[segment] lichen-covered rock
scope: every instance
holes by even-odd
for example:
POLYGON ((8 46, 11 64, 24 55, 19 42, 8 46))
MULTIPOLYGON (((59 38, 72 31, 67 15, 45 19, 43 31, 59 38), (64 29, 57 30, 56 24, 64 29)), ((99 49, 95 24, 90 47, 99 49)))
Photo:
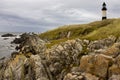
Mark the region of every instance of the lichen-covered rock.
POLYGON ((112 63, 113 59, 111 57, 100 54, 96 54, 98 55, 87 55, 82 57, 80 61, 80 70, 81 72, 85 72, 90 73, 103 78, 103 79, 106 78, 108 69, 110 64, 112 63))
POLYGON ((115 64, 119 65, 117 66, 120 67, 120 55, 118 55, 115 60, 115 64))
POLYGON ((114 64, 115 65, 112 65, 109 69, 109 77, 111 77, 113 75, 119 75, 120 73, 120 67, 118 67, 118 66, 114 64))
POLYGON ((113 57, 113 58, 117 57, 120 53, 120 43, 116 43, 114 44, 103 52, 102 54, 113 57))
POLYGON ((39 55, 32 55, 30 58, 31 61, 32 59, 34 63, 34 67, 33 68, 35 72, 35 79, 38 80, 50 80, 48 77, 46 70, 46 68, 43 64, 41 59, 39 55))
POLYGON ((39 38, 39 36, 35 34, 26 34, 28 33, 21 35, 20 41, 20 45, 16 48, 19 50, 21 51, 19 52, 26 53, 32 52, 30 53, 34 54, 41 54, 42 57, 42 53, 44 53, 46 48, 45 47, 45 42, 39 38))
POLYGON ((81 75, 84 75, 86 80, 100 80, 100 78, 95 76, 96 75, 93 75, 89 73, 84 73, 81 75))
POLYGON ((47 54, 47 58, 46 58, 50 63, 49 67, 51 72, 52 72, 53 76, 55 76, 57 80, 61 80, 69 69, 74 65, 79 65, 79 57, 80 59, 82 49, 81 40, 77 39, 78 40, 70 40, 55 46, 54 46, 49 50, 48 50, 46 54, 47 54))
POLYGON ((112 36, 109 37, 101 40, 92 41, 88 46, 88 49, 92 52, 96 51, 94 50, 105 49, 114 44, 116 40, 116 37, 112 36))
POLYGON ((119 75, 120 73, 120 54, 115 60, 113 65, 109 68, 109 77, 113 76, 114 75, 119 75))
POLYGON ((1 74, 0 75, 0 80, 49 80, 47 73, 46 73, 44 65, 43 66, 42 61, 40 57, 38 56, 40 55, 33 55, 29 58, 26 57, 22 54, 18 54, 20 55, 16 55, 16 57, 11 59, 7 62, 4 62, 4 64, 8 64, 6 66, 2 66, 2 68, 0 70, 1 74))
POLYGON ((8 65, 7 66, 7 62, 9 62, 9 59, 7 59, 4 57, 0 59, 0 80, 4 80, 4 72, 8 65))
POLYGON ((7 65, 5 66, 3 66, 0 70, 0 71, 5 74, 1 74, 2 77, 1 80, 3 79, 4 80, 11 80, 9 79, 14 80, 18 79, 19 80, 23 78, 23 77, 24 76, 20 75, 24 73, 23 71, 23 64, 25 63, 26 59, 26 57, 21 55, 17 56, 16 58, 12 59, 11 59, 7 62, 5 62, 3 63, 7 65), (4 70, 4 71, 3 72, 3 70, 4 70), (18 73, 19 73, 19 74, 18 75, 18 73), (23 72, 23 73, 22 73, 22 72, 23 72))

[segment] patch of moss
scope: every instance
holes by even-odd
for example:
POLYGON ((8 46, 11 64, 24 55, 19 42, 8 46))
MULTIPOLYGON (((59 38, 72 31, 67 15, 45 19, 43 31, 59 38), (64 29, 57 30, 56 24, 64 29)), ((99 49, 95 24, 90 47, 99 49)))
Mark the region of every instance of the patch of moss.
POLYGON ((63 39, 55 40, 49 41, 51 42, 46 44, 47 48, 51 48, 53 45, 58 44, 62 42, 64 42, 68 40, 69 39, 65 38, 63 39))
POLYGON ((29 52, 30 53, 26 53, 24 54, 27 58, 31 58, 29 57, 33 54, 29 52))
POLYGON ((22 66, 21 71, 21 80, 25 80, 25 76, 24 72, 25 74, 25 69, 24 64, 20 65, 22 66))
POLYGON ((14 80, 14 74, 11 67, 10 68, 10 80, 14 80))

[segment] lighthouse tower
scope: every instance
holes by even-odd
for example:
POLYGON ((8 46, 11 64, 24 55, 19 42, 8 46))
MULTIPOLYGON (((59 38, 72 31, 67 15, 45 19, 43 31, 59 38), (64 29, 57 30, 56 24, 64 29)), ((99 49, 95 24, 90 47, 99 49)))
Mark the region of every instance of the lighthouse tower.
POLYGON ((106 14, 107 8, 106 7, 106 3, 104 2, 102 6, 102 20, 108 19, 107 18, 107 14, 106 16, 107 12, 106 14))

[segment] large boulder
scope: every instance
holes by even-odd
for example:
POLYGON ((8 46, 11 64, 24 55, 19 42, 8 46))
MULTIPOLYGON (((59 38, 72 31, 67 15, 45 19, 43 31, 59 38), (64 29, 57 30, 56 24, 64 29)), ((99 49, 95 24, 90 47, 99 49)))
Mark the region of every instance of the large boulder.
POLYGON ((2 67, 0 70, 0 80, 51 80, 49 79, 44 66, 42 63, 42 61, 39 55, 33 55, 29 58, 28 58, 22 54, 19 54, 18 56, 17 54, 15 58, 11 58, 8 62, 4 62, 4 64, 7 64, 3 66, 2 67))
POLYGON ((87 55, 82 57, 80 61, 80 70, 81 72, 85 72, 93 74, 101 78, 105 79, 108 74, 107 71, 108 73, 109 64, 110 66, 113 61, 112 57, 107 56, 102 54, 96 54, 94 55, 87 55))
MULTIPOLYGON (((47 70, 46 72, 47 66, 45 66, 46 62, 45 64, 41 59, 39 55, 32 55, 30 58, 30 60, 33 60, 34 64, 34 65, 33 69, 35 73, 35 79, 38 80, 51 80, 49 79, 51 74, 50 73, 49 75, 47 70)), ((31 71, 31 73, 32 73, 32 72, 31 71)))
POLYGON ((94 52, 100 49, 105 49, 114 44, 116 40, 116 37, 112 36, 109 37, 101 40, 98 40, 90 42, 90 44, 88 46, 89 51, 94 52))
POLYGON ((4 57, 0 59, 0 80, 4 80, 4 72, 8 65, 6 64, 8 63, 10 59, 5 57, 4 57))
POLYGON ((113 76, 114 75, 119 75, 120 73, 120 54, 119 56, 115 58, 114 64, 109 68, 109 77, 113 76))
POLYGON ((102 54, 113 57, 114 58, 116 58, 120 53, 120 43, 114 43, 112 46, 105 50, 102 54))
POLYGON ((13 59, 9 59, 9 61, 8 62, 4 62, 5 65, 6 63, 6 66, 2 66, 2 69, 1 67, 0 72, 4 73, 0 75, 2 76, 1 80, 11 80, 9 79, 14 80, 19 80, 23 78, 23 75, 21 74, 24 74, 23 66, 26 58, 24 56, 20 55, 18 56, 16 58, 15 57, 13 61, 13 59), (4 70, 4 71, 3 72, 3 70, 4 70), (19 73, 19 74, 18 75, 18 73, 19 73))

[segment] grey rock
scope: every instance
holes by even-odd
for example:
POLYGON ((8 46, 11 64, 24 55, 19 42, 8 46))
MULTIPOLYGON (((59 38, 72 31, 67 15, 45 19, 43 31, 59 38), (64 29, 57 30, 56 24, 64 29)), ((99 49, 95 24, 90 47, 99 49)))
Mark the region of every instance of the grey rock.
POLYGON ((103 49, 105 49, 114 44, 116 40, 116 37, 112 36, 109 37, 101 40, 99 40, 90 42, 89 46, 88 44, 88 49, 92 52, 96 50, 103 49))
POLYGON ((26 53, 32 52, 30 53, 34 54, 41 54, 42 57, 42 53, 45 52, 46 47, 45 46, 45 42, 44 41, 40 39, 38 35, 34 34, 30 35, 32 34, 23 34, 21 38, 19 38, 23 40, 21 41, 19 47, 16 48, 19 50, 21 51, 19 52, 26 53))
POLYGON ((80 71, 83 72, 90 73, 96 75, 105 79, 108 73, 107 72, 107 71, 109 68, 110 63, 114 62, 113 61, 112 57, 107 56, 100 54, 96 54, 98 55, 87 55, 82 57, 80 61, 80 71))
POLYGON ((62 78, 60 79, 60 76, 57 75, 62 75, 66 73, 67 70, 68 72, 68 69, 74 65, 79 65, 79 57, 81 54, 82 48, 81 41, 77 39, 78 40, 70 40, 65 42, 58 45, 53 46, 50 50, 48 50, 46 54, 47 54, 47 58, 50 63, 49 67, 51 72, 52 72, 53 76, 58 76, 56 78, 58 79, 56 80, 61 80, 62 78))
POLYGON ((120 75, 113 75, 108 79, 111 80, 120 80, 120 75))

